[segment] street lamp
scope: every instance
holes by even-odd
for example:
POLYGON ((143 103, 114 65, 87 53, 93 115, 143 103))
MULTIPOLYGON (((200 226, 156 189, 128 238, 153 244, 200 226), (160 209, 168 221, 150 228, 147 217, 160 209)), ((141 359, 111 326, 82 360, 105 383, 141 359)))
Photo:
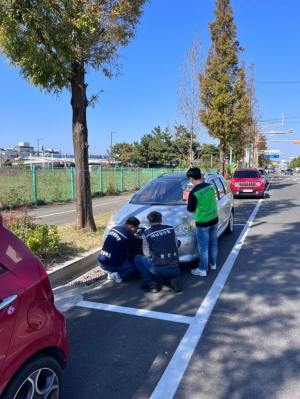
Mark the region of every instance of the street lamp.
POLYGON ((43 141, 43 139, 37 139, 37 152, 39 158, 39 141, 43 141))
POLYGON ((110 150, 111 160, 112 158, 112 134, 116 133, 115 134, 118 132, 111 132, 111 147, 110 145, 111 151, 110 150))

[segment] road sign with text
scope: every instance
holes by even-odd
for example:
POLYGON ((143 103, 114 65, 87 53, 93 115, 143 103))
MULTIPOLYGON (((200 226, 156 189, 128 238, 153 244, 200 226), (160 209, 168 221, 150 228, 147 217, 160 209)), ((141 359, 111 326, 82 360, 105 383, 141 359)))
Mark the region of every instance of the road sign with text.
POLYGON ((265 154, 264 157, 264 158, 268 159, 273 158, 279 158, 279 155, 273 154, 268 154, 270 155, 265 154))

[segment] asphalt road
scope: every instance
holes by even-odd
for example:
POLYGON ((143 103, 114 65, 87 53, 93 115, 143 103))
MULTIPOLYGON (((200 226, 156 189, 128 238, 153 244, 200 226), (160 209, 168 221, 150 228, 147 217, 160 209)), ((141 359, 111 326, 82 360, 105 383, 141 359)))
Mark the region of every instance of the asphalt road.
POLYGON ((236 212, 234 234, 220 236, 217 270, 209 272, 207 277, 192 276, 190 271, 196 264, 181 267, 180 281, 184 292, 177 294, 165 287, 157 294, 144 293, 140 288, 142 281, 138 274, 128 277, 120 285, 107 280, 94 289, 62 287, 55 290, 56 302, 60 309, 65 311, 71 348, 69 363, 64 373, 64 388, 60 399, 172 399, 295 399, 300 397, 300 270, 299 266, 300 178, 295 176, 272 175, 272 183, 263 200, 247 199, 235 199, 236 212))
MULTIPOLYGON (((29 212, 32 216, 37 217, 34 223, 41 224, 51 224, 58 225, 72 222, 76 220, 76 203, 73 202, 69 203, 63 204, 47 207, 41 207, 29 212)), ((102 214, 107 212, 119 210, 122 207, 129 201, 133 194, 126 195, 108 196, 103 197, 92 200, 93 212, 94 215, 102 214)))

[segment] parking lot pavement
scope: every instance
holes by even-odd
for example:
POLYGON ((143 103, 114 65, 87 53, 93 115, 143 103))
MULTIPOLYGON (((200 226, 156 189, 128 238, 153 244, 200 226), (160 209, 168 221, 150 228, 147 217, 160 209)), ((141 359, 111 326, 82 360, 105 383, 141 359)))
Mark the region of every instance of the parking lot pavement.
POLYGON ((292 398, 292 387, 299 389, 299 355, 300 344, 296 327, 299 323, 300 297, 299 289, 300 277, 297 269, 287 274, 283 270, 287 237, 291 234, 288 259, 288 264, 297 258, 295 227, 296 219, 291 213, 298 206, 300 189, 295 181, 273 183, 265 199, 258 201, 251 199, 236 200, 235 229, 232 235, 223 235, 219 240, 219 253, 216 271, 210 271, 206 279, 191 275, 190 271, 196 264, 181 267, 180 282, 184 291, 178 295, 164 286, 158 294, 145 293, 139 289, 142 281, 138 274, 127 278, 120 285, 108 280, 94 289, 76 290, 77 299, 72 301, 69 294, 66 316, 71 349, 69 364, 64 373, 65 386, 61 398, 145 399, 198 398, 213 399, 236 398, 292 398), (283 243, 277 230, 282 230, 282 225, 287 225, 283 243), (282 376, 282 364, 288 372, 282 376), (283 396, 277 393, 284 389, 283 396))

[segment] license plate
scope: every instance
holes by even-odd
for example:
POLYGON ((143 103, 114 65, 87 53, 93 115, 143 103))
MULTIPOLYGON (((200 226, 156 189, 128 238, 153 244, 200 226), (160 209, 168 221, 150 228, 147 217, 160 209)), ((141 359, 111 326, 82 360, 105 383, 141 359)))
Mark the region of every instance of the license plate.
POLYGON ((253 192, 253 190, 249 189, 246 189, 242 190, 242 192, 253 192))

